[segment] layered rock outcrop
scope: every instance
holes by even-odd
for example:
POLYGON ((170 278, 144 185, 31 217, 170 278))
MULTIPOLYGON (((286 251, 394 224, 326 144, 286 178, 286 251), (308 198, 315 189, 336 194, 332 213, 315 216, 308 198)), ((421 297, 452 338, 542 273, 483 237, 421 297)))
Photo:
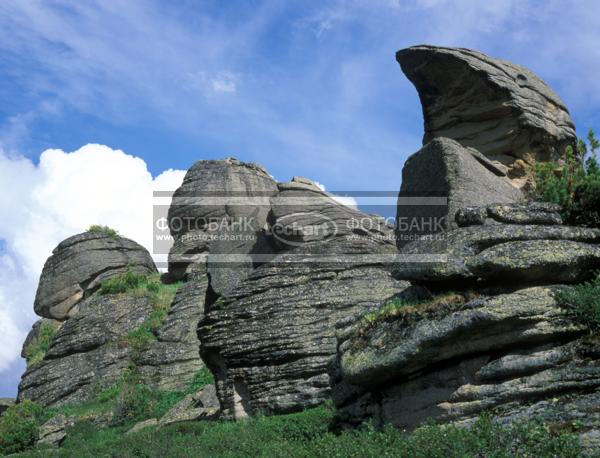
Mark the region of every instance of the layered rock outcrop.
POLYGON ((45 263, 40 279, 34 303, 34 310, 39 316, 57 320, 65 320, 77 314, 77 305, 83 298, 86 292, 92 292, 104 281, 127 270, 142 274, 156 273, 156 268, 150 255, 146 249, 133 241, 123 237, 108 235, 96 232, 86 232, 66 239, 54 249, 52 255, 45 263))
POLYGON ((258 268, 236 288, 209 307, 199 329, 202 357, 214 374, 223 415, 229 418, 240 418, 261 413, 272 414, 291 412, 320 404, 329 397, 328 367, 335 352, 334 323, 347 315, 369 310, 381 301, 394 295, 409 285, 405 282, 394 280, 386 269, 384 260, 395 252, 392 244, 383 245, 375 241, 355 241, 343 239, 309 242, 276 257, 270 262, 258 268))
POLYGON ((170 307, 169 313, 164 323, 156 332, 156 341, 141 351, 136 357, 137 370, 146 384, 156 389, 182 391, 186 389, 197 372, 203 368, 204 364, 199 355, 199 341, 197 335, 197 327, 204 314, 204 310, 208 286, 208 276, 201 271, 196 270, 189 273, 187 282, 180 286, 170 307))
POLYGON ((545 161, 558 159, 569 145, 575 147, 577 139, 573 122, 566 107, 555 92, 548 87, 540 78, 524 67, 505 61, 491 58, 481 53, 467 49, 421 45, 397 51, 396 58, 402 70, 418 91, 422 106, 425 124, 424 145, 436 137, 446 137, 454 139, 463 145, 473 147, 505 170, 516 186, 521 187, 527 183, 527 166, 532 164, 533 160, 545 161))
POLYGON ((406 430, 414 429, 427 419, 468 425, 486 410, 499 422, 536 417, 551 425, 574 425, 588 447, 600 429, 597 403, 600 398, 600 340, 590 336, 587 326, 573 319, 569 310, 560 303, 558 292, 567 284, 589 279, 600 265, 600 230, 560 226, 555 214, 556 207, 540 204, 526 206, 497 205, 463 210, 460 214, 474 225, 442 233, 444 240, 421 240, 408 245, 401 251, 400 258, 409 255, 412 260, 395 265, 394 276, 418 284, 419 297, 388 305, 369 315, 338 322, 338 354, 331 372, 334 400, 341 421, 349 425, 359 424, 368 419, 380 426, 391 424, 406 430), (418 257, 438 253, 446 258, 435 262, 418 262, 418 257), (518 222, 526 224, 506 224, 501 221, 518 222))
POLYGON ((48 350, 41 361, 30 366, 23 376, 19 388, 19 400, 30 399, 48 406, 54 406, 84 402, 94 398, 104 389, 120 381, 126 372, 134 367, 146 385, 155 389, 184 390, 197 372, 204 366, 199 355, 199 344, 196 334, 196 328, 201 316, 207 282, 206 275, 191 279, 178 290, 165 320, 155 333, 155 338, 147 345, 140 347, 132 340, 132 335, 149 318, 156 307, 150 294, 142 294, 134 292, 104 295, 93 295, 82 302, 78 314, 64 323, 54 337, 48 350))
POLYGON ((462 227, 445 232, 438 237, 431 237, 411 243, 402 248, 399 260, 394 267, 395 276, 421 284, 431 285, 453 282, 464 285, 485 282, 496 282, 509 281, 513 284, 526 283, 571 283, 588 280, 596 268, 600 268, 600 230, 591 228, 556 225, 556 214, 546 212, 544 217, 538 211, 540 204, 525 206, 494 205, 477 209, 472 207, 458 212, 458 219, 462 221, 467 213, 491 215, 486 224, 462 227), (498 220, 503 220, 519 224, 503 224, 498 220), (536 221, 552 224, 532 224, 536 221), (503 216, 497 216, 494 212, 500 212, 503 216))
POLYGON ((398 245, 402 246, 424 234, 434 233, 456 227, 455 216, 458 210, 467 206, 480 206, 497 203, 514 203, 525 199, 524 194, 512 185, 504 172, 496 167, 476 150, 464 147, 456 141, 448 138, 434 138, 416 153, 410 156, 405 163, 402 173, 402 182, 397 204, 397 235, 398 245))
POLYGON ((182 184, 174 193, 168 215, 169 227, 175 242, 169 254, 169 272, 173 279, 183 279, 193 265, 205 263, 209 253, 213 255, 207 266, 211 280, 211 288, 219 295, 245 277, 255 266, 252 253, 262 254, 271 252, 264 231, 270 207, 269 199, 277 194, 277 185, 265 169, 256 164, 241 162, 234 158, 222 160, 199 161, 189 169, 182 184))
POLYGON ((22 356, 28 360, 28 368, 20 382, 18 400, 29 399, 50 406, 78 403, 92 399, 103 389, 120 381, 127 370, 134 366, 147 385, 159 389, 184 390, 197 372, 204 366, 200 358, 196 327, 202 315, 208 280, 205 272, 193 272, 188 281, 177 292, 172 303, 158 304, 161 294, 169 296, 159 281, 154 264, 148 252, 133 241, 112 235, 85 233, 70 238, 59 244, 44 266, 35 305, 55 316, 60 316, 63 321, 44 318, 34 324, 23 346, 22 356), (152 288, 137 290, 132 285, 130 290, 116 294, 95 291, 106 281, 126 272, 151 279, 152 288), (133 337, 143 324, 154 316, 158 306, 168 308, 169 312, 163 322, 143 345, 134 342, 133 337), (44 292, 51 292, 51 302, 44 292))
POLYGON ((269 232, 278 251, 286 251, 310 242, 352 237, 358 239, 362 238, 376 241, 387 246, 393 243, 393 227, 380 217, 371 215, 367 215, 353 208, 340 204, 310 180, 302 177, 294 177, 290 182, 278 183, 278 195, 270 199, 271 211, 269 215, 269 232))
POLYGON ((29 368, 23 376, 19 388, 19 400, 28 399, 36 401, 48 406, 53 406, 86 401, 93 398, 103 389, 117 382, 129 365, 132 357, 132 350, 126 341, 128 333, 138 328, 152 312, 153 307, 148 297, 120 294, 121 295, 92 296, 80 303, 78 314, 64 323, 54 338, 43 360, 29 368))

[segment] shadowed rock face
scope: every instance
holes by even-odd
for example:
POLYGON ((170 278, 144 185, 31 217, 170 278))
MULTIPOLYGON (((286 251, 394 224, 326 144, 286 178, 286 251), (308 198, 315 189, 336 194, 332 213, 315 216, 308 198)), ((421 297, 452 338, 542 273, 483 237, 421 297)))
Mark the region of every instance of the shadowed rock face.
POLYGON ((409 283, 394 280, 379 260, 360 260, 354 256, 354 262, 345 261, 347 255, 394 255, 395 251, 393 244, 383 245, 373 241, 357 241, 338 239, 330 241, 313 241, 278 256, 270 262, 259 267, 245 280, 209 308, 198 330, 201 346, 201 355, 215 376, 218 394, 225 417, 239 418, 260 413, 274 414, 297 411, 319 404, 329 398, 329 383, 327 369, 335 352, 334 324, 341 318, 368 310, 407 287, 409 283))
POLYGON ((397 205, 397 223, 398 247, 402 246, 417 236, 455 227, 455 216, 458 210, 466 206, 480 206, 498 203, 508 204, 520 201, 524 196, 522 192, 513 186, 504 173, 496 169, 489 161, 473 148, 466 148, 456 141, 449 138, 435 138, 406 160, 402 173, 402 182, 397 205), (435 199, 440 201, 438 205, 433 205, 435 199), (420 204, 421 198, 427 198, 420 204))
POLYGON ((397 52, 396 57, 402 70, 418 91, 422 106, 425 123, 424 145, 436 137, 446 137, 454 139, 464 145, 473 147, 506 169, 513 182, 520 187, 526 183, 522 160, 527 164, 531 164, 533 159, 543 161, 558 159, 567 145, 575 145, 576 137, 574 125, 567 109, 558 96, 538 77, 527 69, 509 62, 491 58, 479 52, 461 48, 450 48, 422 45, 404 49, 397 52))
POLYGON ((148 251, 137 243, 124 237, 112 237, 97 233, 87 232, 66 239, 55 248, 52 255, 45 263, 40 279, 33 308, 37 314, 45 318, 64 320, 75 315, 78 303, 82 300, 86 291, 93 291, 104 281, 129 269, 135 273, 148 274, 156 272, 156 268, 148 251))
MULTIPOLYGON (((169 256, 169 272, 173 279, 181 279, 185 277, 193 265, 205 262, 209 253, 216 255, 244 255, 254 253, 270 253, 270 246, 265 242, 264 229, 270 209, 269 198, 277 194, 277 185, 270 175, 259 165, 241 162, 233 158, 222 160, 211 160, 199 161, 190 168, 185 177, 183 183, 174 194, 168 216, 170 230, 175 241, 169 256)), ((220 262, 219 257, 214 257, 208 264, 211 286, 217 294, 221 294, 250 272, 254 266, 251 260, 242 259, 238 265, 220 262)))

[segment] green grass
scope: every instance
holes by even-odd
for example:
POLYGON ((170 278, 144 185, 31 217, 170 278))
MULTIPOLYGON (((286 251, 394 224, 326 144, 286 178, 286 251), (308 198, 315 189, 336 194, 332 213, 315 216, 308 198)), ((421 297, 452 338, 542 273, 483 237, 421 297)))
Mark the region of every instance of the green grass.
POLYGON ((416 300, 408 301, 397 298, 394 298, 387 302, 377 309, 364 315, 362 324, 359 328, 359 334, 367 331, 375 326, 380 322, 392 320, 404 320, 408 326, 422 319, 440 317, 445 315, 459 306, 464 304, 478 297, 477 293, 470 291, 466 292, 448 292, 426 300, 416 300))
POLYGON ((194 376, 189 386, 184 393, 188 394, 195 393, 205 386, 211 384, 215 383, 213 375, 207 367, 202 367, 194 376))
POLYGON ((90 226, 87 230, 87 232, 90 232, 104 235, 110 238, 111 238, 115 239, 120 237, 120 234, 116 230, 111 228, 107 226, 94 224, 90 226))
MULTIPOLYGON (((273 417, 259 417, 240 422, 187 422, 158 429, 150 428, 133 435, 124 436, 125 428, 110 428, 100 430, 90 422, 81 423, 70 429, 67 438, 56 455, 67 457, 175 457, 188 456, 211 457, 385 457, 435 458, 474 457, 581 457, 581 450, 576 438, 568 434, 553 435, 543 426, 535 422, 517 423, 509 427, 499 427, 487 417, 480 418, 471 428, 463 429, 452 426, 427 425, 410 434, 405 434, 390 428, 380 432, 368 426, 351 431, 339 432, 332 429, 333 410, 326 405, 300 413, 273 417)), ((41 450, 21 456, 40 456, 45 452, 41 450)))
POLYGON ((575 321, 584 325, 590 330, 590 333, 596 333, 600 332, 600 273, 597 273, 595 279, 589 282, 565 288, 557 293, 557 298, 560 304, 567 309, 569 314, 575 321))
POLYGON ((30 367, 42 361, 45 355, 49 349, 54 338, 58 330, 50 323, 42 321, 37 338, 25 348, 24 355, 27 362, 27 366, 30 367))
POLYGON ((149 297, 152 304, 153 309, 147 319, 139 327, 128 334, 125 339, 137 354, 156 339, 155 333, 164 323, 177 290, 182 283, 163 284, 160 279, 160 274, 144 275, 128 270, 123 273, 115 276, 103 282, 98 291, 98 295, 132 294, 138 297, 149 297))

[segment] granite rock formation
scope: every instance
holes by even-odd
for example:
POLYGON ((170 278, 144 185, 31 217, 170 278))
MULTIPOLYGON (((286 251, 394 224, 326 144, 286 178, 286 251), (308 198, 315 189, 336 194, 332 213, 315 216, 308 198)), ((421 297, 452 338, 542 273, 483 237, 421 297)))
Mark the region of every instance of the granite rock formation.
POLYGON ((20 382, 18 400, 29 399, 47 406, 54 406, 82 402, 91 399, 103 389, 117 382, 129 365, 132 355, 132 349, 126 343, 127 334, 141 325, 152 311, 152 304, 148 298, 121 294, 101 296, 94 295, 84 300, 80 305, 79 313, 65 322, 56 335, 43 360, 27 369, 20 382))
POLYGON ((481 206, 498 203, 509 204, 518 202, 524 199, 523 193, 512 185, 506 174, 498 170, 474 149, 464 147, 454 140, 447 138, 435 138, 406 160, 402 173, 402 182, 397 205, 397 227, 398 245, 401 246, 421 235, 438 232, 456 226, 455 219, 456 212, 463 207, 472 206, 481 206))
POLYGON ((149 274, 157 271, 152 259, 147 250, 133 241, 123 237, 111 236, 95 232, 86 232, 66 239, 54 249, 52 255, 45 263, 40 279, 34 305, 35 312, 40 316, 61 321, 74 316, 77 312, 79 303, 87 292, 92 292, 104 281, 129 269, 134 273, 149 274))
POLYGON ((174 193, 168 215, 169 225, 174 244, 169 255, 169 273, 173 279, 183 279, 194 264, 204 264, 209 253, 214 255, 208 264, 212 287, 219 294, 247 275, 255 266, 251 256, 243 256, 270 251, 265 239, 264 231, 270 207, 269 199, 277 194, 276 183, 264 168, 256 164, 245 163, 233 158, 223 160, 211 160, 199 161, 189 169, 182 184, 174 193), (230 261, 226 255, 240 255, 243 259, 230 261))
POLYGON ((329 397, 328 367, 335 352, 334 323, 343 317, 373 308, 380 302, 398 293, 408 286, 407 282, 394 280, 384 265, 395 252, 393 244, 384 245, 373 240, 354 241, 342 238, 335 238, 331 240, 309 242, 277 256, 270 262, 259 267, 244 281, 209 307, 199 329, 202 357, 215 376, 223 417, 237 419, 261 413, 274 414, 297 411, 320 404, 329 397))
POLYGON ((507 173, 517 187, 523 187, 527 182, 527 168, 534 160, 545 161, 558 159, 568 145, 575 146, 577 139, 573 122, 566 107, 557 95, 538 77, 527 69, 509 62, 492 58, 473 50, 422 45, 403 49, 397 52, 396 58, 402 70, 418 91, 422 106, 425 124, 424 145, 436 137, 446 137, 454 139, 465 146, 473 147, 493 161, 507 173))
POLYGON ((411 280, 421 296, 401 306, 382 308, 368 316, 356 316, 337 323, 337 359, 331 369, 332 395, 341 422, 353 426, 370 419, 378 426, 389 424, 411 431, 428 419, 462 425, 471 424, 483 411, 492 411, 495 421, 504 422, 535 416, 550 426, 575 424, 585 446, 591 447, 600 432, 600 417, 597 408, 600 397, 600 341, 560 303, 557 293, 569 283, 587 280, 600 265, 600 230, 560 226, 551 215, 558 208, 534 203, 528 206, 493 206, 466 209, 460 214, 487 215, 482 223, 479 217, 476 224, 442 233, 444 240, 420 240, 405 247, 401 254, 429 254, 440 248, 447 260, 434 263, 418 262, 396 264, 394 272, 395 278, 411 280))
POLYGON ((278 251, 287 251, 308 242, 330 240, 334 238, 355 237, 367 238, 385 244, 393 243, 393 227, 389 226, 383 218, 365 214, 357 210, 339 203, 310 180, 302 177, 294 177, 290 182, 278 183, 279 194, 271 199, 271 211, 269 215, 269 230, 278 251))
POLYGON ((546 223, 557 222, 551 212, 539 215, 540 204, 535 203, 528 206, 494 205, 482 208, 470 208, 459 211, 458 219, 462 221, 467 213, 491 215, 486 223, 453 229, 433 238, 428 237, 408 244, 401 249, 399 259, 393 268, 397 277, 425 285, 442 284, 452 282, 459 284, 474 284, 480 282, 505 282, 526 284, 573 283, 590 279, 595 269, 600 268, 600 230, 582 227, 572 227, 546 223), (429 262, 421 262, 424 254, 430 256, 429 262), (500 218, 513 224, 502 224, 500 218), (532 224, 535 220, 543 224, 532 224), (502 212, 501 217, 495 215, 502 212))
POLYGON ((203 316, 208 284, 208 277, 200 271, 192 271, 188 276, 188 280, 180 286, 170 307, 170 311, 164 323, 156 332, 156 341, 140 352, 136 359, 139 373, 146 384, 157 389, 182 391, 186 389, 193 377, 204 365, 199 354, 199 343, 197 335, 197 326, 203 316))
POLYGON ((92 294, 78 304, 79 313, 63 322, 44 319, 35 324, 24 345, 23 355, 27 355, 28 349, 37 345, 38 334, 43 323, 51 325, 56 332, 48 349, 39 361, 32 362, 23 376, 19 388, 19 400, 30 399, 47 406, 54 406, 84 402, 94 398, 100 391, 120 381, 133 364, 147 386, 158 389, 182 390, 187 387, 196 373, 204 366, 199 355, 199 344, 196 333, 197 324, 202 316, 208 281, 205 273, 194 272, 186 283, 179 288, 162 325, 156 330, 154 339, 147 345, 139 347, 132 342, 130 336, 151 316, 156 306, 150 292, 141 293, 134 291, 117 294, 92 294))
POLYGON ((48 327, 53 330, 56 331, 61 327, 64 322, 59 321, 45 318, 42 318, 34 323, 23 344, 21 353, 21 357, 25 359, 29 357, 28 353, 28 349, 35 347, 40 344, 40 334, 43 327, 48 327))

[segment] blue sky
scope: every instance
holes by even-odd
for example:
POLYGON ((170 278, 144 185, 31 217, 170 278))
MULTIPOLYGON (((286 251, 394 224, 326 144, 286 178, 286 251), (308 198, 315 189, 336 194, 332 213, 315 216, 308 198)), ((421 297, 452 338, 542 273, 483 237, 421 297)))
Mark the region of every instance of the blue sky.
MULTIPOLYGON (((328 190, 398 190, 404 159, 421 146, 422 118, 416 91, 401 72, 393 56, 398 49, 420 43, 468 47, 527 66, 554 87, 569 108, 580 133, 600 124, 600 1, 489 1, 434 0, 304 1, 157 1, 147 0, 68 1, 2 0, 0 4, 0 165, 2 218, 12 218, 15 211, 25 218, 33 218, 45 209, 31 206, 28 194, 32 188, 38 202, 42 190, 59 188, 79 172, 60 173, 68 153, 43 166, 39 163, 42 152, 49 148, 72 152, 91 142, 128 154, 126 164, 141 165, 133 157, 141 158, 154 178, 167 169, 185 170, 197 160, 230 156, 261 163, 280 181, 301 174, 325 184, 328 190)), ((0 356, 0 395, 13 395, 23 366, 17 357, 21 338, 34 319, 30 300, 35 292, 16 294, 14 287, 34 289, 41 265, 54 245, 80 223, 60 224, 72 208, 68 203, 44 217, 58 226, 41 237, 45 242, 33 250, 31 239, 22 239, 12 228, 0 227, 0 258, 12 273, 0 275, 0 298, 8 298, 0 308, 0 319, 14 324, 12 333, 4 331, 2 346, 15 349, 0 356)), ((119 198, 102 200, 103 205, 119 205, 119 198)), ((109 166, 113 158, 125 158, 111 151, 105 162, 109 166)), ((113 180, 108 172, 105 187, 111 187, 113 180)), ((138 182, 150 183, 142 171, 138 182)))

